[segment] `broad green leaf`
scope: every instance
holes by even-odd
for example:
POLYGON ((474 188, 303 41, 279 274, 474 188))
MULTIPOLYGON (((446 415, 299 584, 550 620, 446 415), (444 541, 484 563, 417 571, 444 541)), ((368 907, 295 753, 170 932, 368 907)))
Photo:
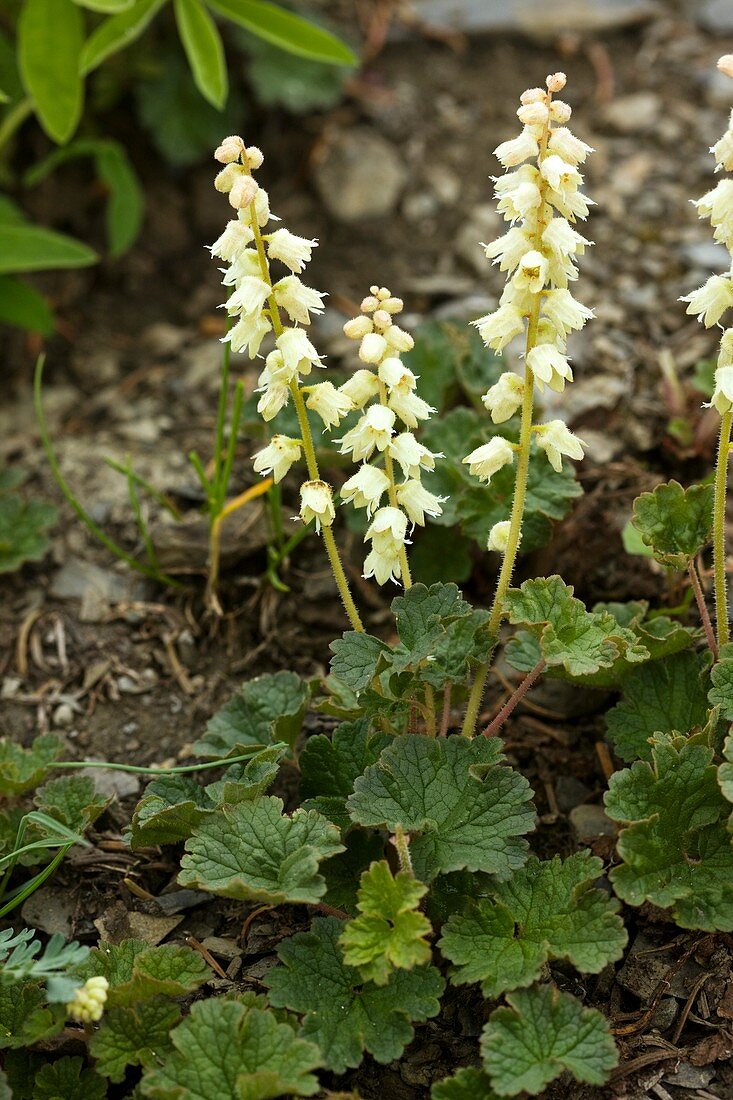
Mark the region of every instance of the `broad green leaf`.
POLYGON ((275 779, 279 770, 280 761, 287 751, 286 746, 282 743, 262 750, 254 755, 249 761, 231 764, 224 773, 221 779, 208 784, 205 789, 207 796, 216 808, 225 804, 233 804, 254 799, 265 792, 275 779))
POLYGON ((355 692, 359 692, 369 685, 376 672, 380 656, 389 652, 389 646, 380 640, 363 632, 348 631, 331 643, 330 647, 334 655, 331 661, 331 673, 355 692))
MULTIPOLYGON (((84 26, 82 14, 72 0, 25 0, 18 20, 18 51, 20 71, 27 91, 33 100, 35 111, 46 133, 57 143, 63 144, 70 139, 77 127, 83 107, 83 80, 80 74, 80 57, 83 44, 84 26)), ((5 250, 0 244, 0 255, 5 250)))
POLYGON ((44 734, 34 740, 29 749, 24 748, 8 738, 0 738, 0 794, 8 796, 16 796, 34 788, 43 781, 53 763, 61 755, 62 743, 54 734, 44 734))
POLYGON ((331 33, 280 7, 265 0, 211 0, 211 7, 231 21, 287 52, 335 65, 357 65, 357 59, 351 49, 331 33))
POLYGON ((686 651, 661 660, 652 661, 628 672, 622 683, 623 699, 605 714, 608 734, 615 751, 625 760, 631 762, 637 759, 651 760, 650 740, 655 733, 687 732, 705 725, 708 713, 707 688, 709 662, 705 655, 686 651))
POLYGON ((60 233, 27 223, 0 222, 0 274, 17 273, 89 266, 97 262, 98 256, 94 251, 84 244, 60 233))
POLYGON ((634 503, 633 524, 640 533, 645 544, 652 548, 656 560, 670 568, 686 569, 690 559, 695 557, 710 540, 712 529, 714 488, 712 484, 695 484, 686 490, 675 480, 659 485, 653 492, 641 494, 634 503))
POLYGON ((117 258, 124 254, 136 240, 142 225, 144 213, 144 199, 142 189, 125 150, 116 143, 106 141, 97 154, 97 168, 100 178, 109 191, 106 213, 107 235, 111 258, 117 258))
POLYGON ((221 109, 227 98, 228 80, 223 46, 219 32, 211 16, 201 0, 174 0, 176 22, 196 86, 203 96, 217 109, 221 109))
POLYGON ((196 755, 221 759, 241 752, 253 745, 266 745, 281 741, 293 747, 299 734, 311 694, 308 685, 292 672, 281 671, 274 674, 267 674, 245 683, 239 690, 208 722, 204 736, 193 745, 196 755))
POLYGON ((54 321, 52 312, 43 296, 25 281, 9 275, 0 275, 0 324, 7 324, 46 336, 50 336, 54 328, 54 321))
MULTIPOLYGON (((20 74, 18 70, 18 61, 16 43, 0 28, 0 82, 9 102, 15 105, 25 98, 25 92, 20 74)), ((0 218, 4 213, 1 208, 11 201, 4 194, 0 199, 0 218)))
POLYGON ((410 549, 409 562, 412 575, 420 582, 430 585, 439 581, 447 581, 463 584, 470 578, 473 566, 470 540, 455 528, 438 527, 432 524, 419 532, 413 533, 414 544, 410 549))
POLYGON ((348 829, 351 823, 346 807, 346 800, 352 792, 355 780, 370 765, 375 763, 381 751, 390 741, 390 736, 370 731, 369 720, 361 719, 354 722, 343 723, 336 728, 330 737, 320 734, 308 738, 299 758, 301 777, 301 794, 306 809, 318 810, 343 830, 348 829))
MULTIPOLYGON (((733 735, 729 734, 724 743, 723 752, 724 761, 718 768, 718 782, 722 795, 729 803, 733 803, 733 735)), ((733 834, 733 810, 728 820, 728 831, 733 834)))
POLYGON ((630 631, 620 627, 615 619, 606 612, 588 612, 582 602, 573 596, 573 588, 564 584, 559 575, 525 581, 519 589, 510 589, 503 601, 510 623, 530 626, 539 643, 540 655, 550 667, 559 665, 572 675, 590 674, 611 666, 621 654, 631 661, 640 661, 648 658, 649 654, 630 631))
POLYGON ((290 816, 284 816, 282 799, 264 795, 256 801, 229 806, 201 823, 187 842, 178 878, 179 884, 242 900, 272 904, 291 903, 317 903, 326 891, 326 882, 319 872, 319 862, 343 850, 337 828, 319 813, 300 808, 290 816))
POLYGON ((399 1057, 414 1035, 412 1022, 422 1022, 438 1014, 444 981, 433 966, 393 971, 386 985, 380 986, 364 981, 359 971, 344 962, 339 940, 345 923, 334 918, 315 918, 310 931, 296 934, 283 942, 277 951, 283 965, 271 969, 265 978, 271 1003, 277 1007, 286 1007, 304 1016, 301 1034, 317 1043, 327 1067, 337 1073, 359 1065, 367 1049, 379 1063, 388 1063, 399 1057))
POLYGON ((167 0, 138 0, 120 13, 111 16, 96 28, 84 44, 80 59, 81 73, 86 74, 94 70, 109 56, 125 48, 137 39, 147 28, 157 13, 164 5, 167 0))
POLYGON ((623 548, 626 553, 633 556, 652 557, 653 553, 652 549, 644 542, 642 534, 633 524, 630 519, 624 526, 621 533, 621 537, 623 548))
POLYGON ((521 1092, 537 1094, 564 1071, 569 1071, 576 1080, 602 1086, 619 1059, 606 1019, 597 1010, 586 1008, 573 996, 548 985, 537 985, 507 995, 508 1007, 496 1008, 482 1034, 481 1047, 485 1068, 497 1093, 501 1096, 514 1096, 521 1092))
POLYGON ((77 5, 101 14, 112 14, 129 9, 135 0, 73 0, 77 5))
POLYGON ((127 940, 118 945, 106 943, 92 950, 87 960, 76 970, 81 983, 91 976, 104 976, 110 984, 107 1008, 135 1006, 158 997, 178 997, 193 991, 211 977, 211 971, 200 954, 190 948, 169 944, 151 948, 144 941, 127 940))
POLYGON ((16 571, 25 561, 40 561, 51 547, 47 532, 57 518, 57 510, 54 506, 43 501, 34 500, 26 501, 17 496, 9 496, 0 499, 0 573, 16 571))
MULTIPOLYGON (((721 717, 729 722, 733 721, 733 645, 729 644, 721 648, 718 661, 712 667, 710 677, 712 684, 708 694, 708 700, 711 707, 720 707, 721 717)), ((681 730, 689 728, 681 726, 677 728, 681 730)))
POLYGON ((394 969, 409 969, 430 962, 431 950, 426 938, 431 932, 431 924, 418 909, 420 901, 427 891, 427 887, 408 873, 401 871, 394 877, 386 861, 374 862, 361 876, 357 905, 359 916, 346 923, 340 942, 345 963, 358 969, 365 980, 380 985, 385 985, 394 969))
POLYGON ((345 85, 350 74, 348 69, 286 53, 266 42, 243 32, 239 32, 251 57, 247 66, 248 79, 255 91, 257 102, 263 107, 282 107, 291 112, 299 115, 314 111, 331 109, 342 99, 345 85))
POLYGON ((34 799, 35 806, 40 812, 49 816, 76 833, 82 833, 102 814, 109 802, 109 798, 97 792, 91 777, 78 775, 65 775, 58 778, 50 780, 37 790, 34 799))
POLYGON ((521 835, 533 829, 534 817, 531 788, 525 778, 502 763, 501 747, 497 739, 475 738, 430 739, 422 736, 404 735, 394 740, 356 782, 346 806, 356 824, 395 830, 398 825, 411 836, 410 849, 416 875, 427 882, 438 874, 461 869, 488 871, 503 879, 525 863, 527 846, 521 835))
POLYGON ((319 1091, 319 1084, 312 1072, 323 1063, 316 1045, 297 1036, 292 1026, 279 1021, 272 1012, 231 999, 213 998, 193 1004, 190 1015, 170 1034, 175 1051, 164 1059, 162 1066, 147 1073, 142 1080, 142 1095, 155 1100, 261 1100, 286 1096, 310 1096, 319 1091))
POLYGON ((65 1020, 65 1010, 59 1005, 47 1006, 45 992, 41 985, 29 981, 4 985, 0 984, 0 1050, 17 1049, 29 1046, 62 1030, 65 1020))
POLYGON ((652 745, 652 763, 640 761, 612 776, 605 799, 607 815, 625 825, 618 839, 618 852, 623 862, 611 870, 610 877, 617 895, 632 906, 646 901, 671 910, 672 917, 684 928, 733 931, 733 850, 725 824, 730 808, 719 790, 712 750, 706 746, 659 734, 652 745))
POLYGON ((505 369, 500 356, 496 356, 486 349, 477 331, 465 324, 458 324, 452 321, 439 321, 431 320, 420 325, 415 332, 415 347, 403 356, 404 362, 420 379, 420 394, 427 402, 440 410, 444 408, 457 389, 462 389, 468 397, 478 398, 494 384, 505 369))
POLYGON ((35 1077, 32 1096, 34 1100, 99 1100, 103 1100, 107 1095, 107 1085, 94 1069, 84 1067, 84 1060, 80 1057, 63 1057, 52 1063, 47 1063, 39 1069, 35 1077))
POLYGON ((511 989, 528 985, 539 977, 543 966, 549 959, 566 958, 582 973, 598 973, 607 964, 621 957, 627 936, 618 913, 618 903, 593 884, 603 870, 601 861, 587 852, 579 852, 562 861, 559 855, 544 863, 533 857, 505 883, 497 885, 493 900, 483 899, 466 912, 453 915, 444 926, 439 948, 454 965, 450 978, 457 984, 481 981, 483 994, 490 1000, 511 989))
POLYGON ((430 1094, 431 1100, 498 1100, 498 1095, 492 1088, 489 1078, 482 1070, 471 1067, 466 1067, 459 1070, 454 1076, 445 1078, 432 1086, 430 1094))
POLYGON ((113 1007, 105 1012, 101 1022, 90 1043, 90 1052, 96 1061, 97 1070, 116 1084, 124 1079, 128 1066, 146 1066, 155 1064, 173 1049, 168 1032, 180 1021, 180 1006, 160 998, 138 1004, 113 1007))

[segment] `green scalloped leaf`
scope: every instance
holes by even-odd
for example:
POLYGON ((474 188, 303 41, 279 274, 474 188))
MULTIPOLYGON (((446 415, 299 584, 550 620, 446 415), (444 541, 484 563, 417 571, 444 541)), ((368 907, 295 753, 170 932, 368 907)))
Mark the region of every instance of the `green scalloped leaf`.
POLYGON ((401 871, 394 877, 386 861, 374 862, 361 876, 357 904, 360 915, 346 923, 340 942, 345 963, 358 969, 365 981, 372 981, 378 985, 385 985, 394 969, 411 969, 429 962, 431 958, 431 949, 425 937, 430 935, 432 927, 428 919, 417 910, 421 900, 427 892, 427 887, 407 872, 401 871))
POLYGON ((668 910, 681 927, 726 931, 733 931, 733 850, 726 827, 729 808, 718 787, 716 767, 712 763, 713 751, 705 745, 686 742, 682 739, 659 735, 653 742, 651 763, 641 761, 612 776, 605 799, 607 815, 625 825, 618 838, 618 852, 623 862, 611 870, 610 877, 617 895, 629 904, 639 906, 646 900, 668 910))
POLYGON ((43 501, 33 500, 26 501, 16 496, 0 497, 0 573, 13 572, 20 568, 26 561, 40 561, 46 554, 51 544, 47 533, 49 528, 55 523, 58 513, 54 506, 43 501))
POLYGON ((53 764, 60 756, 63 746, 59 738, 52 734, 44 734, 34 740, 30 748, 26 749, 8 738, 0 738, 0 795, 16 796, 32 789, 42 782, 53 764))
POLYGON ((498 1095, 491 1086, 489 1078, 482 1070, 472 1067, 463 1067, 453 1076, 445 1078, 432 1086, 430 1094, 431 1100, 497 1100, 498 1095))
POLYGON ((76 971, 81 983, 93 976, 103 976, 108 980, 110 987, 108 995, 107 1008, 135 1006, 158 997, 178 997, 194 991, 213 975, 200 953, 187 947, 170 944, 152 947, 140 940, 127 940, 118 945, 106 943, 92 950, 87 959, 76 971))
POLYGON ((608 963, 620 959, 628 937, 618 914, 618 903, 593 884, 603 870, 601 860, 585 851, 572 855, 564 861, 558 856, 544 863, 531 855, 524 868, 516 872, 509 881, 496 887, 494 898, 478 901, 468 911, 451 916, 445 926, 438 946, 445 957, 454 963, 450 978, 457 984, 481 981, 483 994, 491 1000, 507 990, 528 985, 540 976, 543 965, 550 959, 568 959, 581 973, 598 973, 608 963))
POLYGON ((84 1067, 84 1060, 80 1057, 70 1057, 66 1056, 42 1066, 36 1074, 33 1086, 32 1100, 103 1100, 107 1095, 107 1085, 94 1069, 84 1067))
POLYGON ((609 738, 615 750, 624 760, 631 762, 637 759, 651 760, 650 739, 657 733, 687 732, 705 726, 708 716, 707 686, 709 661, 707 655, 686 651, 661 660, 649 662, 629 672, 623 680, 621 701, 606 713, 606 723, 609 738))
POLYGON ((319 1084, 312 1071, 322 1064, 320 1052, 314 1044, 298 1037, 293 1027, 279 1020, 272 1012, 235 999, 214 998, 194 1003, 189 1014, 172 1032, 170 1037, 175 1050, 165 1057, 162 1065, 144 1075, 141 1087, 142 1095, 155 1100, 266 1100, 286 1096, 311 1096, 319 1091, 319 1084))
POLYGON ((635 501, 632 522, 641 535, 644 543, 652 548, 655 559, 669 568, 686 569, 689 561, 697 555, 710 540, 712 534, 714 485, 710 484, 697 484, 685 489, 675 480, 660 485, 652 492, 642 494, 635 501))
POLYGON ((63 1028, 66 1016, 64 1008, 60 1005, 47 1005, 45 991, 40 984, 29 981, 4 985, 0 984, 0 1050, 17 1049, 32 1045, 37 1042, 60 1032, 63 1028))
POLYGON ((343 850, 338 829, 318 812, 298 809, 290 816, 283 815, 283 800, 272 796, 263 796, 256 801, 227 806, 201 823, 187 842, 178 878, 179 884, 242 900, 272 904, 292 903, 316 904, 326 891, 326 881, 319 872, 319 862, 343 850))
POLYGON ((81 834, 98 819, 109 803, 110 798, 97 792, 92 779, 88 776, 74 775, 66 775, 55 779, 49 780, 38 789, 34 798, 34 804, 39 811, 58 821, 72 831, 81 834))
POLYGON ((342 723, 334 730, 330 738, 323 733, 309 737, 299 757, 301 776, 301 792, 304 808, 317 810, 345 831, 352 825, 346 807, 346 800, 352 792, 355 781, 369 765, 375 763, 381 751, 391 740, 390 736, 371 731, 369 719, 360 719, 353 722, 342 723))
POLYGON ((481 1047, 485 1068, 497 1093, 501 1096, 513 1096, 525 1091, 534 1096, 564 1072, 568 1070, 576 1080, 594 1085, 603 1085, 618 1061, 618 1055, 606 1021, 598 1010, 586 1008, 574 997, 551 986, 536 985, 507 995, 508 1007, 496 1008, 482 1034, 481 1047))
POLYGON ((292 748, 300 732, 310 697, 310 688, 296 674, 288 671, 281 671, 274 674, 267 674, 245 683, 239 690, 208 722, 204 736, 194 743, 193 750, 197 755, 214 758, 224 758, 244 752, 253 745, 267 746, 277 742, 284 742, 292 748))
POLYGON ((277 1007, 285 1007, 304 1015, 301 1035, 318 1043, 327 1067, 337 1073, 359 1065, 366 1049, 380 1063, 389 1063, 400 1056, 414 1035, 413 1022, 424 1022, 438 1013, 445 982, 433 966, 393 971, 386 985, 364 982, 360 971, 345 964, 339 942, 345 923, 334 918, 315 918, 310 931, 294 935, 279 945, 278 954, 283 965, 271 969, 265 978, 271 1003, 277 1007))
POLYGON ((444 872, 463 869, 487 871, 505 879, 526 861, 527 844, 521 837, 534 826, 531 789, 525 778, 502 763, 501 746, 497 739, 478 738, 471 740, 461 738, 435 739, 405 734, 392 742, 358 780, 346 805, 354 822, 366 826, 386 828, 393 833, 398 826, 411 835, 410 849, 416 875, 427 882, 444 872))
POLYGON ((179 1006, 160 997, 152 1000, 127 1006, 116 1006, 106 1011, 90 1042, 90 1052, 96 1061, 97 1070, 115 1083, 122 1082, 129 1066, 152 1066, 173 1049, 169 1033, 181 1018, 179 1006))

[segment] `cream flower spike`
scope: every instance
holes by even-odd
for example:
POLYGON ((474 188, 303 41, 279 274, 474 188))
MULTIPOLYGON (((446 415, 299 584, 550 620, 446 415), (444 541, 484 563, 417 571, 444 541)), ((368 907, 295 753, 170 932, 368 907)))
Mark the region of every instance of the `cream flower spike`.
POLYGON ((364 577, 374 577, 380 585, 389 580, 400 581, 409 589, 411 580, 406 552, 408 526, 425 525, 426 516, 436 517, 441 514, 443 500, 421 484, 422 471, 434 469, 437 456, 420 444, 412 432, 436 411, 416 393, 419 379, 400 359, 401 354, 415 346, 412 336, 397 324, 396 319, 403 309, 403 302, 386 287, 373 285, 361 303, 361 314, 346 322, 343 331, 348 338, 358 343, 358 356, 362 365, 339 390, 352 407, 363 411, 356 424, 339 440, 341 454, 351 454, 355 462, 363 463, 341 488, 341 501, 358 509, 363 507, 372 518, 365 540, 372 544, 364 562, 364 577))

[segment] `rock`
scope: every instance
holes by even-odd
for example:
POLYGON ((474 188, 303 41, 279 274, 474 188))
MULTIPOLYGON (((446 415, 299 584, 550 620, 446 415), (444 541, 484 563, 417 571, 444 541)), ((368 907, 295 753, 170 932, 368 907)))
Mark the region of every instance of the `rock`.
POLYGON ((121 574, 75 557, 70 557, 56 574, 51 586, 51 595, 61 599, 83 599, 91 589, 109 603, 131 602, 146 598, 147 587, 145 583, 129 574, 121 574))
POLYGON ((556 781, 555 788, 556 800, 561 811, 566 812, 575 808, 582 803, 590 796, 591 792, 587 786, 572 776, 561 774, 556 781))
POLYGON ((621 399, 628 396, 629 384, 627 380, 611 374, 600 374, 595 377, 589 377, 578 381, 564 391, 561 398, 557 398, 551 393, 544 395, 544 405, 550 409, 556 403, 556 411, 558 416, 571 425, 582 416, 595 409, 613 409, 621 399))
POLYGON ((190 909, 203 903, 211 900, 211 894, 201 891, 183 888, 159 895, 155 901, 165 915, 173 915, 190 909))
POLYGON ((128 910, 122 902, 118 901, 111 906, 97 919, 93 922, 100 934, 101 940, 117 944, 128 938, 141 939, 151 946, 156 946, 185 919, 181 916, 155 916, 128 910))
POLYGON ((711 1066, 701 1067, 692 1066, 688 1063, 682 1062, 676 1065, 675 1071, 667 1074, 663 1079, 665 1083, 679 1088, 696 1090, 703 1089, 709 1084, 715 1074, 715 1068, 711 1066))
POLYGON ((79 774, 90 777, 96 792, 107 798, 116 797, 120 799, 137 794, 140 789, 140 779, 137 775, 112 769, 94 768, 80 769, 79 774))
MULTIPOLYGON (((662 980, 668 977, 677 956, 674 951, 666 952, 658 950, 664 944, 659 939, 645 933, 640 933, 635 939, 628 952, 622 966, 617 973, 617 981, 621 987, 638 997, 642 1003, 647 1003, 662 980)), ((670 976, 669 994, 682 1001, 686 1000, 694 983, 703 974, 703 969, 693 958, 689 958, 683 965, 681 969, 670 976)))
POLYGON ((696 23, 704 30, 714 35, 733 33, 733 6, 729 0, 708 0, 695 14, 696 23))
POLYGON ((481 242, 488 243, 494 240, 506 230, 501 216, 492 203, 478 204, 471 210, 455 236, 454 250, 457 256, 468 265, 479 275, 486 278, 491 269, 491 263, 487 259, 481 246, 481 242))
POLYGON ((634 134, 647 132, 655 126, 659 116, 660 102, 655 94, 647 92, 641 92, 619 98, 607 106, 603 112, 603 118, 608 126, 622 134, 634 134))
POLYGON ((733 104, 733 81, 723 73, 716 69, 705 73, 704 81, 705 97, 708 105, 716 109, 729 110, 733 104))
POLYGON ((71 705, 67 703, 62 703, 54 710, 52 718, 54 726, 62 728, 68 728, 74 723, 74 711, 71 705))
POLYGON ((202 942, 202 946, 212 954, 218 958, 222 958, 230 960, 242 955, 242 950, 234 940, 224 938, 217 936, 207 936, 202 942))
POLYGON ((479 317, 496 308, 497 300, 484 294, 477 293, 442 303, 430 315, 437 320, 457 320, 462 322, 479 317))
POLYGON ((50 935, 59 934, 66 939, 70 939, 73 929, 73 916, 75 905, 71 897, 68 893, 49 886, 42 886, 26 900, 21 909, 21 914, 27 924, 50 935))
POLYGON ((335 134, 322 159, 314 168, 314 183, 324 204, 332 216, 340 222, 350 223, 387 216, 394 210, 407 180, 407 171, 394 146, 369 127, 360 126, 335 134))
POLYGON ((658 1004, 650 1022, 650 1027, 662 1032, 666 1031, 674 1022, 677 1016, 679 1006, 674 997, 663 997, 658 1004))
POLYGON ((684 242, 680 247, 679 251, 687 266, 691 269, 697 269, 708 274, 712 272, 721 273, 727 271, 730 267, 730 256, 724 245, 709 240, 705 241, 696 241, 684 242))
POLYGON ((586 445, 586 456, 595 464, 601 466, 610 462, 619 455, 624 448, 623 441, 615 435, 610 435, 604 432, 584 428, 581 432, 583 440, 586 445))
POLYGON ((491 33, 518 33, 530 38, 552 41, 557 38, 560 28, 566 28, 574 34, 595 34, 637 25, 654 17, 660 11, 656 5, 645 0, 560 0, 555 6, 542 0, 455 0, 413 0, 413 9, 418 21, 443 32, 472 34, 491 33))
POLYGON ((155 357, 164 358, 174 355, 190 338, 190 333, 185 328, 165 322, 160 322, 147 326, 140 335, 140 347, 155 357))
POLYGON ((572 809, 569 814, 569 819, 579 841, 584 844, 599 837, 616 836, 616 827, 614 823, 605 813, 601 805, 583 804, 572 809))
POLYGON ((94 384, 98 390, 101 386, 109 385, 117 381, 120 373, 120 353, 110 348, 102 348, 86 352, 80 352, 73 357, 73 368, 75 373, 94 384))

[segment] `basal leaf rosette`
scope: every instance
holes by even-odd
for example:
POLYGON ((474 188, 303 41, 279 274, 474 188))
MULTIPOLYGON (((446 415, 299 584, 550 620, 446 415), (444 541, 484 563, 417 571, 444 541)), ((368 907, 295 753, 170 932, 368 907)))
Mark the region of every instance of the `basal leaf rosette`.
POLYGON ((413 1025, 437 1015, 445 982, 435 967, 421 966, 411 970, 394 970, 383 986, 365 980, 359 970, 346 964, 340 942, 346 924, 334 918, 315 918, 309 932, 298 933, 283 942, 277 950, 282 964, 269 971, 266 979, 270 1001, 275 1007, 286 1007, 304 1016, 300 1035, 317 1043, 327 1067, 337 1073, 359 1065, 366 1049, 380 1063, 386 1064, 399 1057, 414 1035, 413 1025))
POLYGON ((354 784, 354 792, 346 804, 353 821, 362 826, 384 828, 394 833, 398 826, 410 836, 410 852, 416 875, 427 883, 439 874, 457 870, 486 871, 504 879, 526 862, 527 843, 521 837, 534 827, 531 789, 525 778, 504 764, 499 742, 495 739, 437 739, 405 734, 392 742, 354 784))
POLYGON ((634 501, 633 525, 641 535, 644 543, 652 549, 656 561, 670 568, 686 569, 690 560, 696 557, 712 537, 714 488, 712 484, 697 484, 685 489, 676 481, 672 481, 659 485, 654 491, 642 494, 634 501))
POLYGON ((670 911, 679 926, 710 931, 733 931, 733 851, 726 825, 730 808, 720 791, 712 750, 705 745, 659 734, 653 741, 651 762, 640 762, 612 776, 605 799, 607 815, 624 825, 617 844, 622 863, 611 871, 610 877, 617 895, 632 906, 647 901, 670 911))
POLYGON ((272 796, 262 796, 256 801, 227 806, 201 823, 187 842, 178 879, 180 884, 244 901, 272 904, 294 903, 313 904, 318 902, 326 891, 326 883, 319 871, 319 862, 343 850, 338 829, 319 813, 299 808, 291 816, 283 815, 283 800, 272 796))
POLYGON ((482 1034, 481 1047, 485 1069, 498 1096, 514 1096, 525 1091, 531 1095, 542 1092, 547 1085, 565 1071, 569 1071, 576 1080, 594 1085, 603 1085, 619 1058, 606 1021, 598 1010, 584 1007, 576 998, 549 985, 537 985, 506 995, 508 1007, 496 1008, 482 1034))
POLYGON ((560 666, 573 676, 593 674, 603 668, 610 668, 621 655, 632 663, 648 660, 649 652, 631 631, 620 626, 617 620, 606 611, 589 612, 581 601, 574 597, 572 587, 565 584, 559 576, 526 580, 519 589, 510 589, 504 601, 504 606, 510 623, 529 627, 530 631, 537 640, 539 654, 549 667, 560 666))
POLYGON ((505 991, 530 984, 540 976, 541 968, 550 959, 568 959, 583 973, 598 973, 607 964, 621 957, 627 937, 618 913, 618 903, 592 884, 602 872, 602 862, 588 852, 578 852, 564 861, 558 856, 544 863, 532 856, 507 882, 497 885, 493 899, 481 899, 466 912, 453 915, 444 926, 439 946, 443 955, 452 962, 451 980, 457 984, 480 981, 486 998, 495 998, 505 991))

